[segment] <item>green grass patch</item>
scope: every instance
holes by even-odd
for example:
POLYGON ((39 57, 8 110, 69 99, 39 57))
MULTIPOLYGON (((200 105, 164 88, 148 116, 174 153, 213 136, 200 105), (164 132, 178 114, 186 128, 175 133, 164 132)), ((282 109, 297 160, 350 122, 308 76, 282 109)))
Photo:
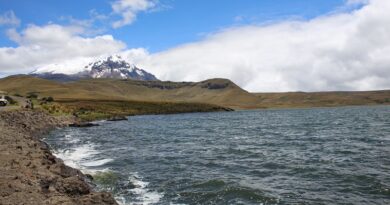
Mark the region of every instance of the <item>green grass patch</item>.
POLYGON ((136 115, 161 114, 187 113, 196 112, 205 112, 228 111, 232 110, 222 107, 208 104, 198 103, 183 103, 161 102, 152 102, 130 101, 117 101, 95 100, 58 100, 54 102, 43 104, 41 106, 50 113, 56 115, 73 115, 84 121, 90 121, 104 119, 108 119, 112 117, 136 115))
POLYGON ((108 171, 104 172, 98 172, 94 175, 93 176, 93 180, 97 185, 106 190, 113 190, 119 180, 119 176, 115 173, 111 171, 108 171))

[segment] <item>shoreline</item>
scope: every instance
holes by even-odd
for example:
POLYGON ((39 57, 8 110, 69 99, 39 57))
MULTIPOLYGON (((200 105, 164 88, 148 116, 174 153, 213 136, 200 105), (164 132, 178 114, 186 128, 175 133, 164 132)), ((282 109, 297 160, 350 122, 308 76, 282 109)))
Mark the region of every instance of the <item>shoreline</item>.
POLYGON ((0 112, 0 201, 4 204, 29 204, 33 205, 38 204, 106 204, 113 205, 118 204, 111 193, 105 192, 95 192, 90 185, 90 176, 84 174, 79 170, 70 167, 65 165, 62 159, 55 157, 46 143, 41 140, 42 135, 54 129, 68 126, 70 124, 79 122, 75 117, 55 117, 42 111, 22 110, 8 111, 0 112))
MULTIPOLYGON (((0 111, 0 200, 2 205, 24 204, 31 205, 51 204, 58 205, 62 204, 71 205, 90 205, 94 204, 109 205, 119 205, 111 192, 99 192, 95 190, 92 182, 93 178, 90 174, 84 174, 81 170, 67 166, 62 159, 55 156, 47 143, 42 140, 44 135, 55 129, 67 127, 83 127, 96 126, 95 121, 100 119, 92 119, 87 121, 73 115, 64 115, 56 116, 42 109, 13 109, 0 111)), ((111 115, 103 119, 109 121, 120 121, 128 118, 123 115, 111 115)), ((160 114, 174 114, 200 112, 206 112, 204 111, 195 110, 190 112, 177 111, 173 112, 159 113, 160 114)), ((225 111, 234 111, 231 109, 222 109, 222 107, 217 107, 218 109, 213 108, 208 112, 225 111)), ((153 113, 145 113, 137 115, 148 115, 153 113)))

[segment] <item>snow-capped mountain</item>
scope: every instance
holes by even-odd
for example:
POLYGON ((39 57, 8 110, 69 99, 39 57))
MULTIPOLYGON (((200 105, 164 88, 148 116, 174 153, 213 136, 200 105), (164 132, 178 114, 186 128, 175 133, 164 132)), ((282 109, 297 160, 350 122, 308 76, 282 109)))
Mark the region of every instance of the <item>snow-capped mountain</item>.
POLYGON ((80 59, 62 64, 53 64, 38 68, 33 72, 29 74, 31 75, 47 79, 61 81, 69 81, 81 79, 86 78, 106 78, 125 79, 142 80, 149 81, 154 80, 158 80, 154 75, 144 70, 137 67, 133 64, 128 63, 127 61, 123 60, 121 56, 117 55, 114 55, 95 60, 85 65, 85 59, 80 59))

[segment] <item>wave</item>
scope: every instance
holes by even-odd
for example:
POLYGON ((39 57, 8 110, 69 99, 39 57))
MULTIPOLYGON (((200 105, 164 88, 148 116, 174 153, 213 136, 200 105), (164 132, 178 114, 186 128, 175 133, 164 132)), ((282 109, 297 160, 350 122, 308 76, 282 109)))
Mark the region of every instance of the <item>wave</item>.
POLYGON ((280 199, 269 196, 264 192, 260 190, 247 187, 243 187, 236 184, 232 184, 226 183, 220 180, 211 180, 200 184, 196 184, 191 187, 194 189, 178 193, 181 201, 190 201, 196 204, 253 204, 254 200, 258 204, 278 204, 280 199))
MULTIPOLYGON (((87 144, 79 144, 81 140, 74 136, 69 134, 64 136, 63 143, 68 144, 67 148, 54 150, 53 154, 57 157, 63 160, 66 165, 80 170, 84 173, 93 175, 97 175, 104 173, 112 172, 111 167, 103 166, 115 160, 110 158, 101 158, 100 154, 105 151, 99 146, 93 143, 85 142, 87 144)), ((117 193, 114 193, 116 201, 122 205, 132 205, 139 204, 146 205, 158 203, 163 196, 163 194, 153 191, 148 188, 149 183, 142 180, 142 177, 135 173, 129 173, 130 177, 122 183, 130 184, 130 186, 118 190, 115 183, 109 185, 109 189, 102 184, 101 186, 103 190, 117 190, 117 193), (129 197, 129 192, 131 196, 131 200, 129 197)), ((95 181, 98 185, 99 188, 99 182, 95 181)))
POLYGON ((128 179, 129 183, 133 185, 132 187, 126 190, 124 190, 123 194, 118 194, 115 198, 119 204, 124 205, 137 205, 141 204, 144 205, 157 204, 161 199, 164 195, 163 194, 156 191, 153 191, 148 188, 149 182, 146 182, 141 179, 143 178, 139 176, 138 173, 131 173, 129 178, 128 179), (134 196, 131 198, 131 202, 127 199, 125 195, 130 195, 127 193, 132 193, 130 194, 134 196))
MULTIPOLYGON (((84 173, 93 174, 99 171, 103 171, 108 168, 98 168, 114 160, 110 158, 99 158, 99 154, 103 151, 98 149, 98 146, 92 143, 87 143, 89 144, 84 144, 63 149, 54 150, 53 154, 57 157, 63 160, 66 165, 80 170, 84 172, 84 173)), ((73 137, 70 134, 65 136, 66 143, 72 145, 76 144, 75 142, 81 141, 77 138, 73 137)))

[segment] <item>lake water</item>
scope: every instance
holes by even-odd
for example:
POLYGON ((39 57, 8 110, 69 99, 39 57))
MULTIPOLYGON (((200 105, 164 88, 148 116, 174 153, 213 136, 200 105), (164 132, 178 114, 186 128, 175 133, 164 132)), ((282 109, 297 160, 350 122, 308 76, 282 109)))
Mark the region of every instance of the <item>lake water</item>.
POLYGON ((101 126, 86 128, 68 128, 54 131, 44 140, 52 146, 55 153, 71 166, 93 174, 100 174, 103 178, 97 188, 113 191, 118 201, 123 204, 318 204, 390 204, 390 107, 359 107, 248 111, 129 117, 128 121, 116 122, 98 122, 101 126))

